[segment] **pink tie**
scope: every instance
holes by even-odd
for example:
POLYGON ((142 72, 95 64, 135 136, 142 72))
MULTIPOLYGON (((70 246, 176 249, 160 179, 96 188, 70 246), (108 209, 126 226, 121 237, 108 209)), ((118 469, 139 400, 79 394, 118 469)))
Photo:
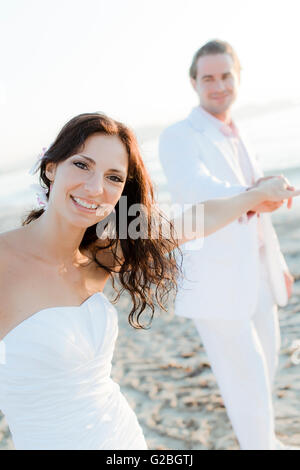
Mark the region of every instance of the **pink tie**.
MULTIPOLYGON (((224 123, 220 126, 219 130, 227 137, 239 137, 238 131, 236 127, 232 122, 230 123, 232 124, 228 125, 224 123)), ((241 223, 247 223, 250 217, 245 214, 238 218, 238 222, 241 223)))
POLYGON ((239 137, 238 129, 236 127, 232 121, 230 125, 224 124, 222 124, 221 128, 220 126, 220 130, 225 136, 230 137, 239 137))

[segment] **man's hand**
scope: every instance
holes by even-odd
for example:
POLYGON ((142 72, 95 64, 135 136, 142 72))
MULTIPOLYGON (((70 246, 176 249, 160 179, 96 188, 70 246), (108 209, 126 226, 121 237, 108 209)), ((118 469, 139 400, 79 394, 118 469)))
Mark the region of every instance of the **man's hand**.
MULTIPOLYGON (((252 210, 256 212, 272 212, 282 206, 284 202, 284 200, 283 200, 279 202, 267 201, 260 204, 254 208, 252 210)), ((268 177, 263 177, 258 179, 252 187, 256 187, 260 182, 260 181, 267 180, 273 177, 274 176, 266 176, 268 177)), ((289 198, 287 201, 287 208, 291 210, 293 198, 289 198)), ((288 189, 294 190, 295 189, 293 186, 289 186, 288 189)), ((279 175, 282 176, 284 175, 279 175)))
POLYGON ((266 201, 262 203, 261 203, 253 208, 252 207, 252 211, 257 212, 272 212, 276 210, 283 205, 284 201, 277 202, 271 201, 266 201))
POLYGON ((288 297, 289 299, 292 293, 292 289, 294 281, 294 277, 292 276, 290 272, 284 272, 285 283, 288 295, 288 297))

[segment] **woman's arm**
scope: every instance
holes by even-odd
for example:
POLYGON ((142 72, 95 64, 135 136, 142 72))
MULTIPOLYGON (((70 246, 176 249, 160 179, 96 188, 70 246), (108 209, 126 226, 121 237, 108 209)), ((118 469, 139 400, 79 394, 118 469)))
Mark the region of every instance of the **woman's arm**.
POLYGON ((194 205, 186 211, 179 217, 172 220, 175 230, 178 235, 178 244, 182 244, 190 240, 207 236, 222 228, 232 222, 243 214, 264 201, 279 201, 300 195, 300 190, 293 190, 285 178, 280 176, 267 179, 262 181, 257 185, 242 193, 233 196, 214 199, 194 205), (196 224, 195 215, 197 214, 202 220, 198 227, 197 231, 193 231, 196 224))

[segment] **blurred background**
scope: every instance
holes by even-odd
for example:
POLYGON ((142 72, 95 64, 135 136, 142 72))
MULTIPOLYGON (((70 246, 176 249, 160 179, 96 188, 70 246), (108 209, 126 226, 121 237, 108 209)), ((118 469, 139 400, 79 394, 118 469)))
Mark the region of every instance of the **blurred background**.
MULTIPOLYGON (((0 232, 18 226, 21 213, 35 205, 35 198, 28 185, 37 181, 27 173, 43 148, 50 145, 63 124, 78 113, 100 111, 131 126, 137 134, 146 163, 153 178, 160 202, 169 200, 164 177, 158 159, 158 137, 163 128, 185 117, 198 102, 189 81, 188 71, 194 52, 210 39, 218 38, 230 42, 238 53, 242 66, 240 93, 234 109, 234 116, 247 135, 266 174, 284 173, 294 185, 300 187, 300 109, 299 20, 297 0, 142 0, 0 0, 0 156, 0 232)), ((120 331, 114 358, 113 375, 137 414, 150 449, 238 449, 238 445, 203 347, 191 320, 173 316, 172 302, 166 315, 158 315, 149 331, 137 331, 129 327, 127 320, 131 302, 126 296, 118 304, 120 331)), ((300 418, 299 413, 300 385, 299 362, 292 358, 300 349, 300 248, 300 197, 289 212, 284 206, 272 216, 287 263, 296 280, 292 296, 287 307, 280 309, 282 343, 275 395, 276 430, 278 437, 285 443, 300 445, 300 418)), ((0 412, 0 449, 11 449, 13 445, 5 420, 0 412)))
POLYGON ((209 39, 217 38, 229 41, 237 51, 242 65, 241 88, 235 107, 235 117, 250 139, 264 169, 268 173, 283 172, 295 184, 300 183, 300 147, 299 124, 300 99, 298 50, 299 38, 297 0, 245 0, 241 2, 237 0, 206 2, 198 0, 87 0, 83 3, 77 0, 12 0, 0 3, 0 46, 1 50, 0 107, 1 164, 0 169, 0 213, 8 216, 12 207, 34 203, 34 199, 28 187, 33 179, 26 174, 43 147, 48 147, 64 123, 77 114, 84 112, 102 111, 132 127, 137 134, 149 169, 159 190, 159 200, 168 199, 164 186, 165 181, 157 157, 157 142, 161 130, 169 124, 185 117, 198 102, 189 80, 188 71, 194 52, 209 39))

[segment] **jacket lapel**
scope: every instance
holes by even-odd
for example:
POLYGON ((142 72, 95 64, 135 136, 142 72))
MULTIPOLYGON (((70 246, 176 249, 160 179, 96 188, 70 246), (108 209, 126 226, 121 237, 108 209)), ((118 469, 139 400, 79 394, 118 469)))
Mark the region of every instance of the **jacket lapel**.
POLYGON ((242 143, 247 154, 254 173, 255 179, 256 180, 264 176, 264 174, 259 165, 257 160, 255 156, 255 151, 251 149, 251 146, 247 140, 243 132, 241 132, 239 127, 239 132, 242 143))
POLYGON ((210 130, 205 130, 204 135, 209 139, 219 152, 220 156, 226 163, 228 167, 231 171, 235 179, 242 184, 246 185, 245 179, 233 150, 228 140, 221 135, 219 137, 217 129, 213 134, 210 130))
MULTIPOLYGON (((233 150, 230 144, 224 136, 213 126, 208 126, 203 117, 201 113, 197 108, 194 108, 188 117, 188 120, 194 129, 201 133, 207 140, 209 144, 213 146, 216 151, 213 156, 220 160, 216 162, 218 168, 225 164, 228 170, 230 170, 232 176, 234 181, 237 181, 242 184, 246 185, 246 182, 242 172, 234 154, 233 150)), ((212 155, 209 155, 209 159, 207 161, 211 161, 212 155)))

